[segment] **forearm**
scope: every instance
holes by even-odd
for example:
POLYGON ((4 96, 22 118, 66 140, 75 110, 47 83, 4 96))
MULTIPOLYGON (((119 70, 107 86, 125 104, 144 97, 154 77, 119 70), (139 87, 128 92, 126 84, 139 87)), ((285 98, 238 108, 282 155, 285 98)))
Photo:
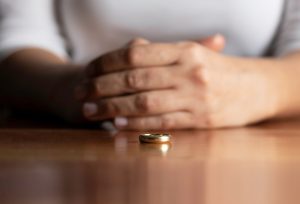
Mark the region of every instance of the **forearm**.
MULTIPOLYGON (((290 55, 284 57, 278 58, 245 59, 239 58, 233 58, 233 63, 240 68, 246 68, 253 69, 257 74, 263 78, 266 83, 261 88, 266 88, 267 92, 263 99, 270 101, 270 107, 273 111, 273 115, 272 117, 276 118, 291 117, 300 115, 300 52, 297 52, 290 55)), ((253 86, 260 85, 253 82, 253 86)), ((253 100, 260 100, 254 97, 253 100)))
POLYGON ((72 83, 76 83, 82 75, 81 73, 83 68, 79 66, 72 65, 56 56, 41 49, 24 49, 10 56, 1 63, 0 78, 0 96, 2 103, 16 108, 47 111, 55 111, 56 107, 61 101, 59 100, 66 100, 65 97, 59 98, 61 92, 65 92, 64 89, 71 89, 72 83))

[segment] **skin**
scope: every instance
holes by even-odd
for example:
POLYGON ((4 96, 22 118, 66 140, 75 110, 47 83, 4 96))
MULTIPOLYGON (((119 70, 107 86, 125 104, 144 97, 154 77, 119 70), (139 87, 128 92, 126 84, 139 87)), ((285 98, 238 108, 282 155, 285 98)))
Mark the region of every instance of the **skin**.
POLYGON ((144 39, 134 40, 121 49, 103 55, 91 62, 87 67, 75 65, 44 50, 33 48, 21 50, 10 56, 1 63, 0 78, 0 101, 4 104, 8 104, 12 107, 52 113, 72 122, 100 121, 113 119, 118 129, 133 130, 181 129, 190 128, 215 128, 241 126, 272 118, 284 118, 300 115, 300 97, 298 88, 300 84, 298 77, 300 73, 300 51, 281 58, 264 58, 256 59, 232 57, 220 53, 224 45, 224 38, 219 36, 218 40, 210 38, 200 42, 191 41, 172 43, 152 43, 144 39))
POLYGON ((115 118, 115 124, 119 129, 130 130, 144 130, 200 128, 205 129, 242 126, 273 118, 289 117, 299 115, 300 111, 300 98, 296 87, 300 86, 298 78, 300 71, 300 53, 294 53, 281 58, 264 58, 256 59, 232 57, 211 50, 198 43, 191 41, 172 43, 152 43, 140 39, 121 49, 106 54, 92 61, 86 70, 87 78, 83 84, 76 89, 77 97, 85 102, 83 109, 84 115, 88 120, 97 121, 115 118))
POLYGON ((14 109, 18 109, 50 113, 58 116, 69 122, 77 123, 85 121, 80 111, 82 104, 74 99, 73 92, 75 86, 83 79, 84 67, 70 64, 64 59, 62 59, 43 49, 31 48, 21 50, 6 58, 0 65, 0 102, 4 105, 14 109))
MULTIPOLYGON (((74 94, 74 88, 79 85, 85 76, 84 74, 85 66, 72 64, 67 59, 63 59, 45 50, 37 48, 27 48, 16 52, 2 61, 0 65, 0 105, 18 109, 49 113, 58 116, 66 121, 73 123, 85 123, 89 121, 83 117, 82 110, 82 102, 75 99, 74 94)), ((211 49, 222 49, 218 44, 213 43, 210 37, 199 42, 211 49)))

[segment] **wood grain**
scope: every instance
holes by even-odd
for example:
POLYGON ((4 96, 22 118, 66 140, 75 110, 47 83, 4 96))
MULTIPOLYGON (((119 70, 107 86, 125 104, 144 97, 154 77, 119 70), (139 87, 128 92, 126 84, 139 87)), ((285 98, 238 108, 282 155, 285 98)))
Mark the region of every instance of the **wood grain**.
POLYGON ((171 145, 141 145, 138 141, 139 132, 120 132, 115 134, 95 129, 86 129, 67 127, 44 126, 39 123, 27 125, 15 122, 4 126, 0 129, 0 204, 7 204, 103 204, 207 204, 300 204, 300 120, 268 123, 245 128, 210 131, 181 131, 171 132, 173 140, 171 145))

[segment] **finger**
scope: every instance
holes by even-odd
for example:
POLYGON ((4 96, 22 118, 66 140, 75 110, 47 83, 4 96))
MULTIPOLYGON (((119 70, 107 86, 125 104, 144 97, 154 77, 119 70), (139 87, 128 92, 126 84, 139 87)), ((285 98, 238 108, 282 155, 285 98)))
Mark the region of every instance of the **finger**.
POLYGON ((150 44, 150 41, 146 40, 148 39, 140 38, 136 38, 132 40, 128 43, 127 43, 125 47, 132 47, 140 45, 146 45, 150 44))
POLYGON ((97 76, 101 74, 114 72, 126 69, 131 69, 143 67, 163 66, 172 64, 176 63, 179 59, 180 53, 180 47, 174 44, 165 44, 161 43, 161 44, 140 45, 132 47, 125 48, 105 54, 92 62, 88 67, 86 71, 89 77, 93 77, 97 76))
MULTIPOLYGON (((128 48, 141 45, 146 45, 150 44, 150 41, 146 40, 148 39, 140 38, 136 38, 132 40, 127 43, 124 47, 124 48, 128 48)), ((92 64, 87 68, 86 72, 89 77, 92 77, 95 70, 93 70, 94 68, 92 64)))
POLYGON ((161 91, 146 92, 132 95, 110 98, 103 99, 99 101, 95 102, 89 102, 84 104, 83 109, 83 115, 88 119, 94 121, 114 118, 118 116, 131 116, 129 117, 148 115, 154 115, 183 110, 186 102, 184 97, 178 97, 175 95, 173 90, 159 90, 161 91))
POLYGON ((217 52, 221 52, 225 47, 226 41, 224 36, 220 34, 218 34, 213 36, 197 41, 195 41, 201 44, 201 45, 210 49, 217 52))
POLYGON ((114 123, 117 128, 123 130, 143 130, 141 131, 150 130, 170 130, 195 128, 195 123, 196 123, 192 116, 192 114, 188 112, 176 112, 172 113, 167 113, 162 115, 145 117, 131 117, 127 118, 123 117, 119 117, 115 118, 114 123))
POLYGON ((88 84, 82 85, 83 87, 80 89, 76 89, 81 91, 86 90, 85 94, 76 94, 82 97, 76 99, 85 99, 94 100, 98 98, 108 97, 113 96, 126 94, 131 93, 151 90, 158 89, 168 89, 173 87, 179 83, 179 77, 177 77, 173 66, 170 67, 157 67, 149 69, 137 69, 133 70, 125 71, 103 75, 90 81, 88 84))

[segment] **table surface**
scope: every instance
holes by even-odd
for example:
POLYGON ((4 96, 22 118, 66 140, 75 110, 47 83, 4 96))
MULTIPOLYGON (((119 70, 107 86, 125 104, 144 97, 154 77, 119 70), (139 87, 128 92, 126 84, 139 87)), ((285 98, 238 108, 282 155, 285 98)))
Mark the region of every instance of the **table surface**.
POLYGON ((52 127, 48 125, 16 123, 0 127, 0 204, 63 204, 67 203, 78 204, 167 204, 249 204, 300 204, 300 120, 290 120, 292 121, 270 122, 255 126, 244 128, 209 131, 178 131, 170 132, 173 136, 171 145, 143 145, 138 142, 139 132, 120 132, 115 134, 95 129, 76 129, 69 127, 52 127))

